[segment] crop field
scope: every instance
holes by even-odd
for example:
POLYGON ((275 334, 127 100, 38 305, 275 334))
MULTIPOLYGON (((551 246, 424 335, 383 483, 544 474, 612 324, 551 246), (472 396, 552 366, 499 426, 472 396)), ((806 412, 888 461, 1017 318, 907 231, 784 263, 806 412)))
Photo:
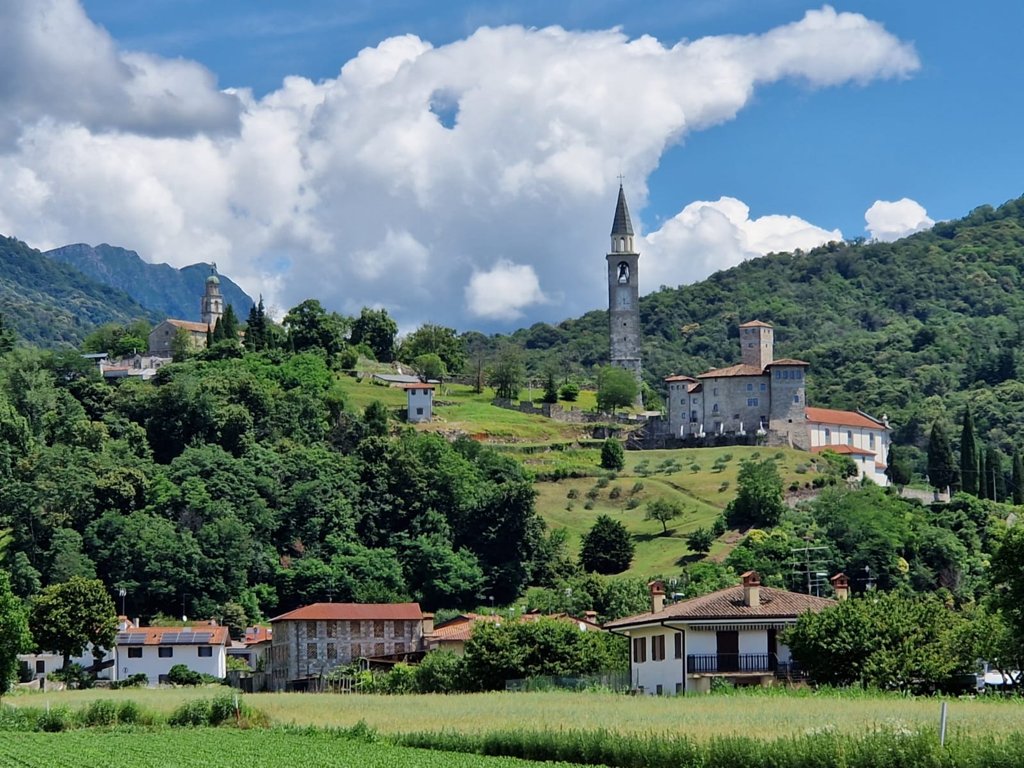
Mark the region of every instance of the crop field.
MULTIPOLYGON (((510 693, 387 696, 286 693, 246 695, 245 701, 268 715, 272 724, 348 728, 361 721, 384 734, 448 731, 480 735, 512 727, 525 730, 600 729, 623 734, 665 734, 701 740, 713 737, 743 735, 765 739, 819 732, 832 732, 860 735, 878 728, 898 730, 935 729, 939 715, 939 699, 782 690, 766 693, 757 691, 690 697, 634 697, 590 692, 510 693)), ((1000 737, 1024 731, 1024 700, 957 699, 949 701, 949 728, 952 735, 1000 737)), ((188 698, 209 697, 210 689, 97 690, 18 695, 4 699, 9 705, 81 707, 98 698, 135 701, 143 708, 167 714, 188 698)))
POLYGON ((109 731, 85 730, 60 733, 0 733, 0 765, 25 768, 145 768, 149 766, 173 766, 177 768, 218 768, 222 766, 269 766, 300 765, 304 768, 336 767, 343 768, 520 768, 537 764, 510 758, 488 757, 357 742, 325 733, 272 730, 242 731, 204 728, 200 729, 113 730, 109 731))

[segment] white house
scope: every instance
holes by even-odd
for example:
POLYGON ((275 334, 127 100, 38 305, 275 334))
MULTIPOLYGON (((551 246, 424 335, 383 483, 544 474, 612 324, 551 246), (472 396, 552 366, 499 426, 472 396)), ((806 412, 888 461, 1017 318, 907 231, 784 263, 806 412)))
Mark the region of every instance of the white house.
MULTIPOLYGON (((742 584, 664 607, 664 584, 651 582, 652 611, 616 620, 604 625, 606 630, 630 637, 630 668, 632 689, 651 695, 664 695, 687 692, 709 692, 713 677, 725 678, 737 684, 768 685, 792 672, 790 650, 778 640, 778 632, 794 625, 801 613, 821 611, 836 604, 833 600, 761 586, 758 574, 752 571, 743 574, 742 584)), ((840 574, 832 580, 838 597, 844 597, 847 589, 846 577, 840 574)))
MULTIPOLYGON (((34 679, 45 677, 62 668, 63 664, 63 656, 58 653, 43 651, 38 653, 24 654, 19 654, 17 658, 20 664, 28 668, 34 679)), ((70 662, 93 672, 98 680, 111 680, 114 663, 114 656, 108 652, 103 657, 101 661, 97 662, 93 654, 93 648, 90 644, 81 656, 71 656, 70 662)))
POLYGON ((417 382, 399 385, 407 392, 407 422, 412 423, 431 421, 432 412, 434 385, 429 383, 417 382))
POLYGON ((193 627, 126 627, 117 634, 115 654, 114 680, 124 680, 134 674, 143 673, 147 675, 150 687, 165 682, 171 667, 181 663, 193 671, 223 678, 226 674, 226 648, 229 641, 229 634, 226 627, 214 626, 197 626, 193 627))
POLYGON ((811 451, 817 453, 827 450, 850 457, 856 464, 858 471, 858 479, 865 477, 882 486, 889 485, 886 470, 890 440, 890 426, 884 418, 880 420, 860 411, 844 411, 812 407, 806 407, 806 415, 811 451))

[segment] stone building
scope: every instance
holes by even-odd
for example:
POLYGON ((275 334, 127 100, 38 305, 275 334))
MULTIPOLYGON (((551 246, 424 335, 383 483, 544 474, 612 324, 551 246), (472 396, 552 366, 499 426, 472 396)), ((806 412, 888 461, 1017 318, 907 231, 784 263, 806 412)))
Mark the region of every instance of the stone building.
MULTIPOLYGON (((641 332, 639 308, 638 253, 634 246, 634 232, 621 183, 611 233, 611 250, 606 256, 609 294, 609 315, 610 361, 612 365, 625 369, 633 373, 639 385, 642 381, 641 346, 641 332)), ((642 404, 638 389, 637 406, 642 404)))
POLYGON ((224 309, 224 300, 220 290, 220 281, 216 274, 216 266, 211 264, 211 274, 206 280, 204 293, 200 301, 200 322, 177 319, 166 319, 154 327, 148 337, 148 354, 166 357, 172 357, 174 339, 180 330, 187 334, 188 341, 192 349, 199 350, 206 348, 208 336, 222 316, 224 309))
POLYGON ((284 690, 296 681, 317 677, 339 666, 350 664, 361 659, 399 661, 408 655, 426 650, 424 636, 433 632, 433 614, 423 613, 418 603, 374 604, 334 603, 314 603, 271 619, 272 637, 270 657, 270 691, 284 690))

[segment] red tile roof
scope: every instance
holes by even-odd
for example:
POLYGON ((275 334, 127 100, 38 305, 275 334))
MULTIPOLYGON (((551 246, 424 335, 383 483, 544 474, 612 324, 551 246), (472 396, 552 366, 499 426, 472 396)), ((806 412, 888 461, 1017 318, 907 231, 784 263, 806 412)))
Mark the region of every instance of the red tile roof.
POLYGON ((165 321, 176 327, 185 329, 194 332, 200 332, 205 333, 209 330, 209 326, 205 323, 173 319, 168 319, 165 321))
POLYGON ((736 586, 671 605, 656 613, 646 613, 619 619, 605 624, 605 628, 615 628, 646 624, 666 620, 686 621, 695 620, 789 619, 794 619, 808 611, 817 612, 837 604, 832 600, 763 586, 759 587, 760 602, 758 606, 748 607, 744 601, 744 587, 736 586))
POLYGON ((740 328, 755 327, 763 327, 770 328, 774 327, 770 324, 759 320, 754 320, 739 325, 740 328))
POLYGON ((811 364, 805 361, 789 358, 781 358, 771 361, 766 365, 766 369, 775 366, 808 366, 811 364))
POLYGON ((807 421, 811 423, 836 424, 837 425, 859 427, 878 430, 887 428, 882 422, 857 411, 846 411, 812 407, 807 407, 805 411, 807 421))
POLYGON ((416 390, 427 389, 432 390, 435 388, 433 384, 425 383, 401 383, 394 386, 398 388, 406 390, 416 390))
POLYGON ((673 374, 672 376, 665 377, 664 381, 668 382, 683 381, 687 381, 691 382, 696 380, 694 378, 686 375, 673 374))
POLYGON ((136 637, 140 635, 144 636, 143 645, 158 645, 175 642, 171 636, 180 634, 211 635, 208 640, 195 644, 206 645, 225 645, 230 641, 227 627, 218 626, 200 625, 198 626, 157 627, 130 627, 119 631, 118 645, 138 644, 122 639, 126 636, 136 637))
POLYGON ((422 620, 423 614, 418 603, 364 604, 352 603, 315 603, 294 610, 271 619, 271 623, 281 621, 298 620, 422 620))
POLYGON ((877 456, 876 452, 844 444, 816 446, 811 448, 811 452, 818 453, 826 451, 830 451, 837 454, 844 455, 852 455, 877 456))
POLYGON ((763 371, 760 367, 753 365, 740 364, 719 369, 710 370, 697 376, 698 379, 731 377, 744 376, 763 376, 763 371))
MULTIPOLYGON (((471 613, 458 616, 436 627, 430 637, 431 641, 467 641, 471 635, 474 627, 478 622, 500 623, 505 618, 500 615, 484 615, 471 613)), ((565 613, 551 614, 535 613, 531 612, 517 616, 511 620, 528 623, 532 623, 547 619, 570 622, 576 625, 584 625, 583 629, 587 631, 602 631, 600 625, 585 618, 574 617, 565 613)))
POLYGON ((269 627, 255 626, 253 627, 247 627, 244 634, 243 641, 246 645, 269 641, 272 639, 272 631, 269 627))

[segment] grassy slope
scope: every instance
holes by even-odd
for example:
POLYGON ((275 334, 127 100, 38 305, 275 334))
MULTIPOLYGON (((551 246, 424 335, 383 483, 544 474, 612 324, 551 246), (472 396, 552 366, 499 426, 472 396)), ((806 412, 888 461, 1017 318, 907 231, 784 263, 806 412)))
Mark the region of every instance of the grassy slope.
MULTIPOLYGON (((451 730, 466 733, 481 733, 511 726, 527 729, 603 728, 622 733, 675 733, 700 739, 718 735, 742 734, 765 738, 833 728, 842 733, 863 734, 877 727, 934 727, 938 719, 939 701, 932 698, 818 693, 767 694, 755 691, 731 694, 683 697, 626 697, 595 692, 507 693, 393 696, 317 694, 258 694, 245 696, 247 702, 266 713, 273 723, 341 727, 349 727, 361 720, 386 733, 451 730)), ((82 706, 94 699, 134 700, 144 708, 168 713, 187 699, 211 696, 212 689, 139 689, 118 691, 96 690, 5 696, 5 703, 33 706, 82 706)), ((1002 736, 1020 731, 1024 708, 1020 700, 952 700, 948 708, 951 734, 1002 736)))
MULTIPOLYGON (((600 488, 592 510, 584 509, 587 491, 596 488, 596 477, 567 479, 556 482, 538 482, 537 509, 550 526, 568 528, 575 548, 598 514, 606 513, 623 522, 635 539, 636 553, 629 574, 645 577, 675 572, 691 553, 685 543, 685 536, 696 528, 709 526, 735 495, 736 478, 741 460, 752 457, 767 458, 782 454, 778 464, 786 487, 790 482, 806 480, 807 476, 794 472, 798 465, 809 461, 810 456, 804 452, 750 447, 731 447, 627 452, 625 469, 604 488, 600 488), (681 502, 685 510, 683 517, 669 523, 669 536, 662 535, 662 524, 644 520, 646 502, 656 498, 665 498, 681 502), (728 455, 732 457, 720 472, 712 470, 716 459, 728 455), (655 470, 673 460, 676 470, 668 472, 655 470), (638 498, 640 505, 632 509, 625 508, 630 497, 638 498), (614 487, 621 488, 619 499, 609 498, 614 487), (566 497, 571 488, 576 490, 578 498, 570 500, 566 497), (633 492, 635 483, 642 483, 642 490, 633 492), (690 468, 695 464, 701 468, 696 473, 690 468), (652 474, 644 476, 644 465, 652 474)), ((729 547, 723 540, 718 540, 710 553, 712 557, 724 556, 729 547)), ((590 468, 598 473, 598 452, 593 450, 579 454, 590 454, 590 468)))

